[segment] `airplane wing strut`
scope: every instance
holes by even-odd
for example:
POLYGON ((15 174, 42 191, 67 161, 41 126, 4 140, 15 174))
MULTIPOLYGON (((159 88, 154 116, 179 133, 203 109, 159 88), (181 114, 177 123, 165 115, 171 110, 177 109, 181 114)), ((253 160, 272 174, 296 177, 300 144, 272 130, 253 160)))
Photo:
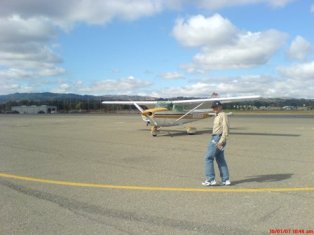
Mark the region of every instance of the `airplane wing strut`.
POLYGON ((174 121, 176 122, 182 119, 189 114, 198 108, 202 105, 203 105, 204 102, 202 102, 202 103, 198 105, 194 108, 190 110, 186 113, 176 120, 174 121))

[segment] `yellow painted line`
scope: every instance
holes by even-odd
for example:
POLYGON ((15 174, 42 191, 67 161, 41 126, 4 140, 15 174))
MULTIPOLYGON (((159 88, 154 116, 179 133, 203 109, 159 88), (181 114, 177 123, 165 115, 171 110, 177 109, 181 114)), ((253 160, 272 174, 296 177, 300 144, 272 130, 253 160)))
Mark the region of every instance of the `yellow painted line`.
POLYGON ((220 188, 216 187, 210 188, 186 188, 164 187, 160 187, 138 186, 115 185, 101 184, 85 183, 62 181, 36 178, 16 175, 4 173, 0 173, 0 177, 18 180, 33 182, 41 183, 58 185, 79 187, 100 188, 112 189, 129 190, 155 191, 164 191, 187 192, 216 192, 237 193, 272 192, 281 192, 304 191, 314 191, 314 187, 292 188, 232 188, 231 186, 227 188, 226 187, 220 188))

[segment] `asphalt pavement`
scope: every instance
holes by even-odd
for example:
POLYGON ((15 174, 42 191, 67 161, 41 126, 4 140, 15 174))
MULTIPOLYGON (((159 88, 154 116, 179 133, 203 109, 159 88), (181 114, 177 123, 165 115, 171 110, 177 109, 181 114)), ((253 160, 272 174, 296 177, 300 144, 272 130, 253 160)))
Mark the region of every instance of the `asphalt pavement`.
MULTIPOLYGON (((234 116, 230 117, 231 131, 225 153, 230 172, 232 185, 228 187, 218 186, 208 188, 202 186, 204 164, 203 159, 210 136, 212 120, 206 119, 189 125, 199 129, 196 135, 187 135, 184 127, 163 128, 157 137, 152 137, 149 129, 138 115, 0 115, 0 234, 218 234, 314 234, 314 154, 314 118, 300 117, 283 117, 234 116)), ((216 180, 220 181, 218 169, 216 180)))

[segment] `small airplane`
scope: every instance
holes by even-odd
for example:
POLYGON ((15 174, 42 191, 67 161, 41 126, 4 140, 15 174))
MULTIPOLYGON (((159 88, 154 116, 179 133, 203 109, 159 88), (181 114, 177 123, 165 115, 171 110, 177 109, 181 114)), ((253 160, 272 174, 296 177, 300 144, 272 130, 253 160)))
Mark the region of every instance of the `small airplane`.
MULTIPOLYGON (((260 98, 260 96, 243 96, 237 97, 219 98, 216 96, 211 98, 197 99, 184 100, 162 101, 103 101, 102 104, 127 105, 133 105, 140 111, 143 121, 145 121, 147 126, 151 124, 151 134, 155 137, 158 133, 161 127, 166 127, 183 125, 192 122, 204 119, 215 115, 215 113, 211 113, 212 109, 211 108, 205 109, 198 109, 202 106, 208 104, 211 106, 211 102, 219 100, 221 103, 225 103, 237 101, 245 101, 252 100, 260 98), (141 106, 146 106, 155 106, 144 110, 141 106), (194 104, 193 108, 188 108, 194 104)), ((196 134, 196 127, 187 127, 187 134, 196 134)))

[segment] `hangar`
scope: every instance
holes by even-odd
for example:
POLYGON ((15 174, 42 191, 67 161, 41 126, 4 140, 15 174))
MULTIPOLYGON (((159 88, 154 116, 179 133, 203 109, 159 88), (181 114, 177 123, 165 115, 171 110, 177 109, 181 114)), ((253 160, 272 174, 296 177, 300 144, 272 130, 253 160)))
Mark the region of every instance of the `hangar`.
POLYGON ((23 105, 21 106, 14 106, 11 108, 12 112, 15 112, 21 114, 45 114, 56 113, 57 111, 57 107, 55 106, 42 105, 38 106, 34 105, 29 106, 23 105))

